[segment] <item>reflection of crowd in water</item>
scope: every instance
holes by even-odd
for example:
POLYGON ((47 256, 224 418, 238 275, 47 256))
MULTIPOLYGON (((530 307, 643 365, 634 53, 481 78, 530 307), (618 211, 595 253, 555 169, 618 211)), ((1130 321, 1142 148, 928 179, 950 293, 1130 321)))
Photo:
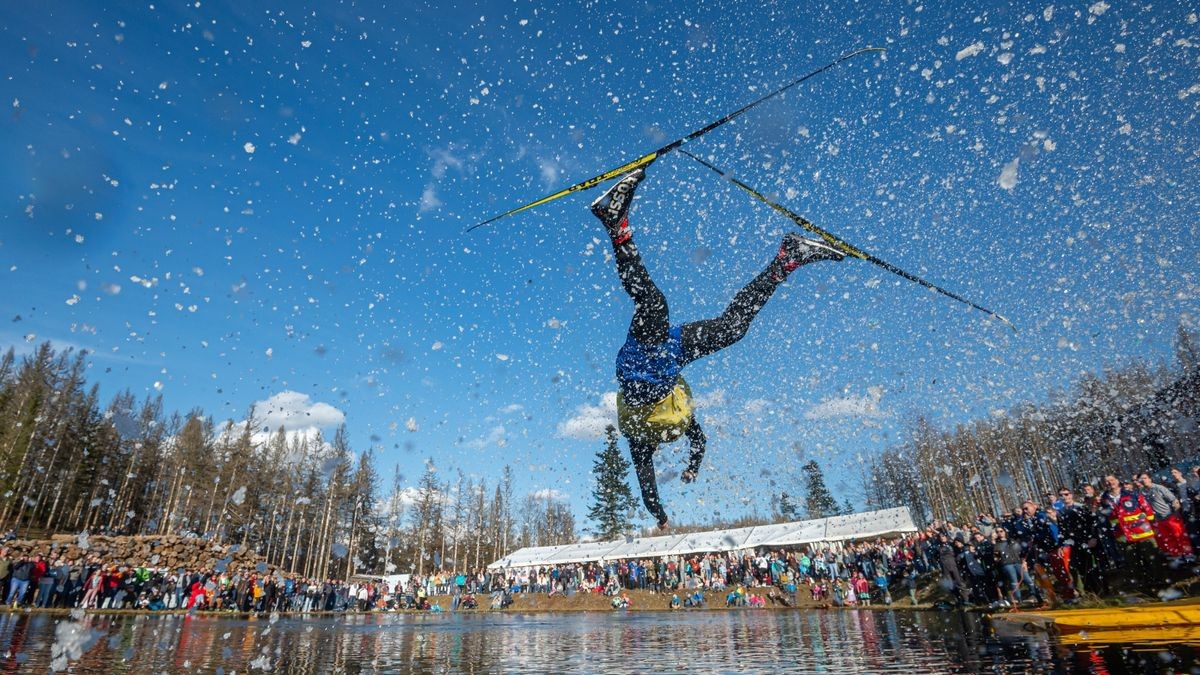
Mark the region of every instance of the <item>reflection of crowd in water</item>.
POLYGON ((202 619, 170 614, 153 618, 90 614, 74 621, 36 613, 0 613, 0 670, 7 672, 48 672, 58 627, 73 624, 92 638, 82 645, 82 653, 68 662, 69 669, 78 672, 267 672, 302 675, 372 669, 384 672, 559 672, 564 671, 617 672, 631 670, 630 655, 670 654, 672 665, 681 670, 739 672, 749 669, 788 672, 800 669, 874 673, 916 669, 931 672, 1161 672, 1188 672, 1199 664, 1196 648, 1188 645, 1157 645, 1154 650, 1093 642, 1082 647, 1069 647, 1038 634, 1000 641, 981 614, 966 612, 762 612, 734 621, 713 621, 701 615, 649 617, 645 620, 597 622, 589 615, 573 614, 535 623, 514 614, 485 623, 437 620, 437 630, 428 630, 430 616, 365 614, 272 621, 219 616, 202 619))

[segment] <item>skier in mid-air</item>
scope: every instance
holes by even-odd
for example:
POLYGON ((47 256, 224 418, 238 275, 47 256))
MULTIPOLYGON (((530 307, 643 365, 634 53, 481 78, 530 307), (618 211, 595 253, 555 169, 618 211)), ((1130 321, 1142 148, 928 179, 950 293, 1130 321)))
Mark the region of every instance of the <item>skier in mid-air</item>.
POLYGON ((680 373, 684 366, 736 343, 745 335, 753 319, 786 277, 801 265, 822 260, 842 261, 844 254, 820 241, 805 238, 794 232, 785 234, 776 257, 751 282, 739 291, 720 317, 672 326, 666 299, 648 273, 634 243, 627 216, 637 187, 646 175, 641 168, 626 175, 591 205, 592 212, 604 225, 613 244, 615 262, 622 285, 634 302, 634 313, 625 342, 616 357, 618 424, 627 441, 645 506, 656 519, 660 530, 668 526, 668 518, 659 497, 652 458, 659 445, 686 436, 691 448, 688 464, 681 477, 685 483, 694 481, 700 469, 707 441, 693 413, 690 389, 680 373))

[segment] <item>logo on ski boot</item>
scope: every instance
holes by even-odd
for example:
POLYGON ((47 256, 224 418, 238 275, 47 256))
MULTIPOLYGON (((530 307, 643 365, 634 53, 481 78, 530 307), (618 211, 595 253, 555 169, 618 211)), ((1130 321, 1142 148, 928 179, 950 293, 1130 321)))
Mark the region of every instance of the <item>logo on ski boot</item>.
POLYGON ((614 218, 620 217, 629 192, 632 188, 628 182, 621 182, 616 186, 608 205, 607 209, 614 218))

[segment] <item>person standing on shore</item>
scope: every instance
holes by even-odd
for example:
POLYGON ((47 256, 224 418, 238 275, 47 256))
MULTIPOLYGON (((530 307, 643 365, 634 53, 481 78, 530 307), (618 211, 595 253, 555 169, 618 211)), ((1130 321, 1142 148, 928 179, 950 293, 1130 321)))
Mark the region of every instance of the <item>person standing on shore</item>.
POLYGON ((23 603, 30 581, 31 576, 33 572, 33 563, 28 556, 22 556, 18 562, 13 566, 11 579, 6 604, 13 606, 23 603))
POLYGON ((1124 576, 1138 588, 1143 589, 1162 580, 1163 570, 1161 555, 1155 540, 1153 525, 1155 514, 1143 496, 1125 487, 1115 475, 1110 474, 1104 478, 1106 490, 1101 496, 1101 513, 1108 518, 1114 539, 1118 542, 1124 576))
POLYGON ((1182 504, 1173 491, 1162 485, 1155 483, 1149 473, 1142 473, 1137 477, 1141 492, 1154 513, 1153 525, 1159 549, 1170 558, 1186 558, 1194 553, 1181 515, 1182 504))

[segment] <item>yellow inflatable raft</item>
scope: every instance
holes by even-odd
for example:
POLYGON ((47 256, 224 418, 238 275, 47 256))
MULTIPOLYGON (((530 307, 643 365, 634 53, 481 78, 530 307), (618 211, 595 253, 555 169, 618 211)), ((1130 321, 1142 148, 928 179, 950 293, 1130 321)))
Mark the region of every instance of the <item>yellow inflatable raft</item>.
POLYGON ((1008 613, 992 615, 993 624, 999 632, 1012 632, 1013 627, 1025 632, 1043 632, 1066 635, 1087 632, 1136 631, 1140 633, 1150 629, 1198 629, 1187 633, 1200 632, 1200 598, 1170 602, 1092 609, 1074 609, 1008 613))

